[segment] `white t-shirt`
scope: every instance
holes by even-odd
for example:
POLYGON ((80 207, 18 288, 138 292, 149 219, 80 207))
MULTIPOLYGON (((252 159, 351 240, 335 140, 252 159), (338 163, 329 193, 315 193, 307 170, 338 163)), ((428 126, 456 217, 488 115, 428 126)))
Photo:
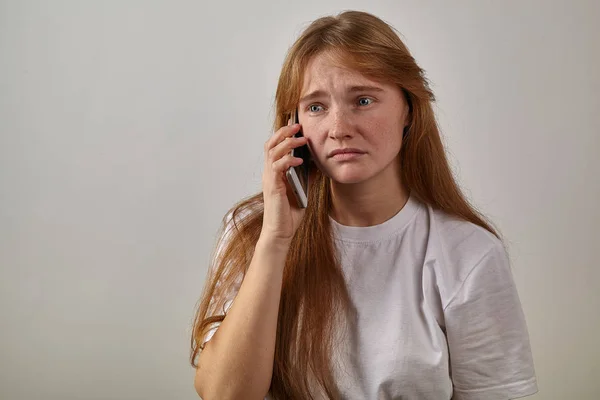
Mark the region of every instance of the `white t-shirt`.
MULTIPOLYGON (((333 357, 335 377, 343 399, 488 400, 509 400, 537 393, 537 385, 526 324, 506 253, 501 241, 481 227, 455 218, 421 203, 411 197, 401 211, 384 223, 368 227, 354 227, 344 226, 331 219, 336 246, 357 320, 349 322, 333 357)), ((216 327, 205 337, 207 342, 216 331, 216 327)))

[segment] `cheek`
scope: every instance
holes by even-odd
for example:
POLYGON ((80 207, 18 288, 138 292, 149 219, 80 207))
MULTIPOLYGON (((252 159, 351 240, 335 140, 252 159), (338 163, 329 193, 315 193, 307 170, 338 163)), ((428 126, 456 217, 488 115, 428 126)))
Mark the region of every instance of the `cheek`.
POLYGON ((400 147, 402 142, 402 133, 397 131, 397 129, 390 129, 384 139, 389 147, 392 148, 396 149, 400 147))
POLYGON ((379 149, 386 151, 396 151, 399 147, 401 143, 401 133, 397 131, 398 127, 394 125, 387 123, 383 122, 379 122, 372 125, 369 131, 371 134, 371 140, 373 145, 379 149))
POLYGON ((313 150, 319 153, 323 150, 325 141, 324 138, 327 136, 320 135, 318 131, 314 130, 315 129, 307 128, 309 129, 303 130, 303 134, 307 139, 309 147, 313 150))
POLYGON ((320 153, 322 153, 323 145, 319 143, 320 142, 316 140, 314 136, 309 133, 303 133, 304 135, 307 139, 307 143, 311 153, 312 158, 318 158, 320 153))
POLYGON ((304 135, 308 139, 308 144, 311 154, 312 162, 316 165, 319 170, 324 171, 324 166, 323 166, 326 161, 326 157, 325 152, 326 152, 325 145, 325 141, 319 138, 319 135, 310 131, 304 135))
POLYGON ((308 141, 308 145, 310 150, 312 161, 316 163, 319 167, 322 165, 322 161, 324 162, 326 157, 325 154, 325 149, 323 145, 317 141, 314 141, 309 138, 308 141))

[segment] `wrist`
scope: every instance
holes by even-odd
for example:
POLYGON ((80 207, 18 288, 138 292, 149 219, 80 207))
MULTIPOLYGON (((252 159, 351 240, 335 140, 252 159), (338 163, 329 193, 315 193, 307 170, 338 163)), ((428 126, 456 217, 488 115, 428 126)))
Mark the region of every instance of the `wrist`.
POLYGON ((291 239, 284 239, 276 237, 261 233, 258 240, 256 247, 262 249, 280 252, 287 253, 291 244, 291 239))

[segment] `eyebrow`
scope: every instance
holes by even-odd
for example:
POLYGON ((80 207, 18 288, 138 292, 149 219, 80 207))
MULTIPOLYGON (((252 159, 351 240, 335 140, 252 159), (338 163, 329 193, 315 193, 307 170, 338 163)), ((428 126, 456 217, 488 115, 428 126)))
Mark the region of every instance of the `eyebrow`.
MULTIPOLYGON (((367 86, 364 85, 360 86, 353 86, 348 88, 347 91, 348 93, 365 92, 382 92, 385 90, 376 86, 367 86)), ((326 92, 322 90, 316 90, 302 97, 298 102, 301 103, 313 100, 317 98, 326 96, 326 92)))

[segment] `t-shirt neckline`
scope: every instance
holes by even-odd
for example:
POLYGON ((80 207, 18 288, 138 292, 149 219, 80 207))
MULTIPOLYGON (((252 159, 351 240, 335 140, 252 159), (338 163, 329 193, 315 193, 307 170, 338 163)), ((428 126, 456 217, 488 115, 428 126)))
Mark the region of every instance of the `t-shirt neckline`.
POLYGON ((407 202, 394 216, 380 224, 365 227, 347 226, 339 223, 329 216, 335 240, 357 242, 372 242, 379 241, 386 238, 403 229, 410 221, 420 206, 418 202, 412 195, 409 195, 407 202))

